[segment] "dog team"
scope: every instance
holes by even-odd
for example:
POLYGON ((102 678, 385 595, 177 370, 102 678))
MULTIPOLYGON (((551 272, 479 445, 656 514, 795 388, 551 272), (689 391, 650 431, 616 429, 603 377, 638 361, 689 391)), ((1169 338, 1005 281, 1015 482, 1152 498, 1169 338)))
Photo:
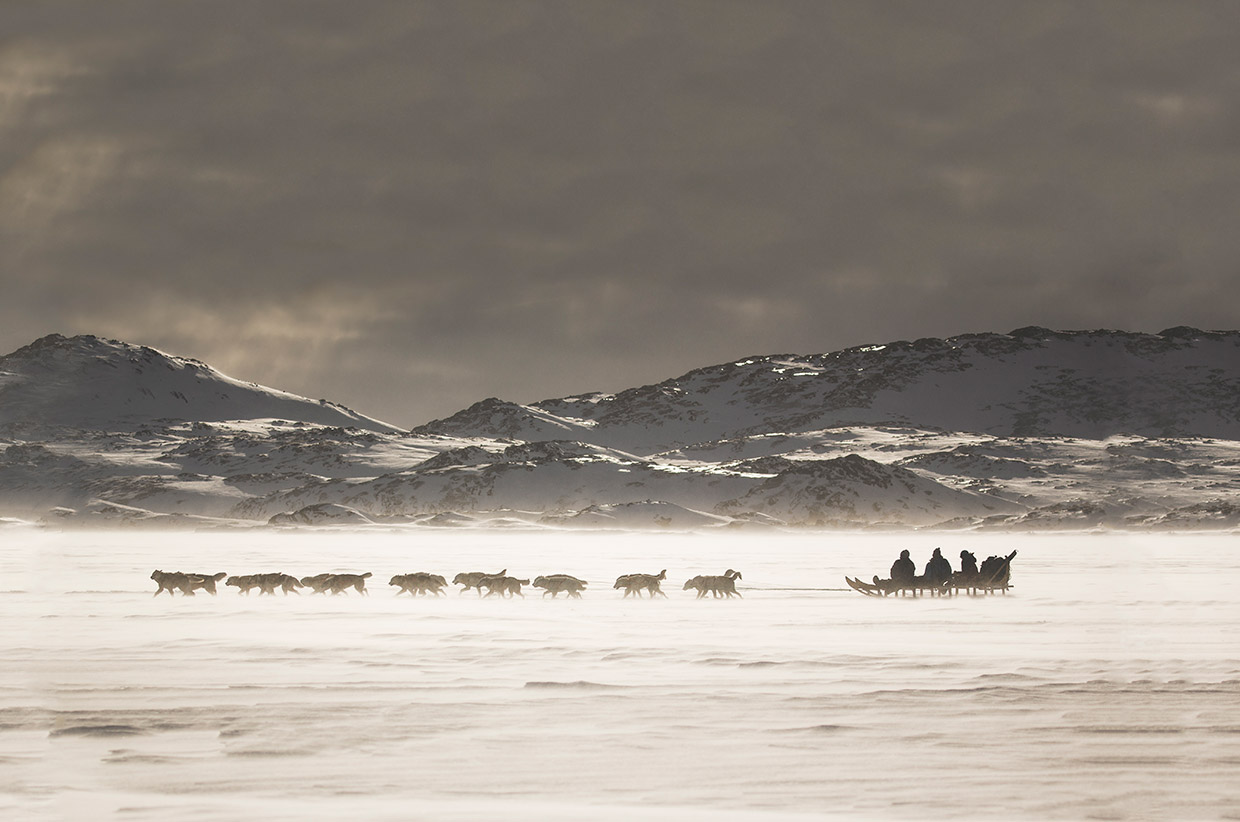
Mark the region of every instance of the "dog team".
MULTIPOLYGON (((166 590, 171 597, 176 592, 192 597, 198 589, 216 596, 218 582, 224 580, 225 587, 236 587, 239 593, 248 595, 255 588, 260 594, 274 595, 277 588, 286 595, 307 587, 313 593, 342 594, 351 589, 368 596, 365 582, 372 574, 325 573, 299 578, 281 572, 227 576, 225 572, 212 574, 155 571, 149 576, 158 586, 155 597, 166 590)), ((561 593, 578 600, 589 582, 567 574, 552 574, 523 579, 507 575, 507 568, 495 573, 462 571, 453 578, 452 585, 462 585, 460 594, 472 589, 481 597, 524 597, 522 587, 530 585, 555 599, 561 593)), ((682 590, 696 590, 698 600, 710 594, 717 598, 741 597, 735 586, 735 581, 742 578, 739 572, 729 569, 722 575, 698 575, 685 582, 682 590)), ((408 593, 412 596, 442 595, 448 584, 445 576, 424 572, 393 575, 388 584, 397 588, 396 595, 408 593)), ((632 573, 617 578, 612 588, 624 591, 623 597, 641 598, 643 592, 651 599, 665 595, 660 585, 668 576, 665 568, 658 574, 632 573)))

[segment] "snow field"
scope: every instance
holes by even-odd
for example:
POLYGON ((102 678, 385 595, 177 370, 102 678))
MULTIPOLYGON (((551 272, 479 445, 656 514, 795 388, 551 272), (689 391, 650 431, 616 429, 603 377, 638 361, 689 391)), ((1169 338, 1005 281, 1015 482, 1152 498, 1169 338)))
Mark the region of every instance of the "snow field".
POLYGON ((728 535, 557 533, 55 533, 8 527, 0 553, 0 811, 14 819, 388 819, 667 819, 1212 819, 1234 812, 1234 785, 1240 782, 1240 614, 1232 595, 1240 566, 1232 536, 728 535), (961 548, 983 557, 1016 549, 1012 595, 983 598, 875 600, 841 590, 843 575, 883 574, 902 547, 922 565, 936 546, 955 561, 961 548), (153 569, 233 573, 371 571, 370 596, 154 596, 153 569), (519 577, 562 571, 590 580, 584 599, 499 599, 394 597, 385 582, 394 573, 423 570, 445 574, 505 568, 519 577), (679 587, 690 575, 741 569, 743 600, 699 600, 679 587), (666 569, 668 599, 628 601, 609 586, 619 573, 666 569))

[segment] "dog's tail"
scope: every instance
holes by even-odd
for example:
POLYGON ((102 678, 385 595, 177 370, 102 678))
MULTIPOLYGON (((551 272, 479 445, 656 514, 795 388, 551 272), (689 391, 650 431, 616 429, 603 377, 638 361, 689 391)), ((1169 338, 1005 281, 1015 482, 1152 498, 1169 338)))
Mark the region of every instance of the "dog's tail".
POLYGON ((373 575, 370 571, 360 575, 362 579, 369 578, 373 575))
POLYGON ((227 572, 220 572, 212 575, 211 580, 218 581, 225 578, 227 572))

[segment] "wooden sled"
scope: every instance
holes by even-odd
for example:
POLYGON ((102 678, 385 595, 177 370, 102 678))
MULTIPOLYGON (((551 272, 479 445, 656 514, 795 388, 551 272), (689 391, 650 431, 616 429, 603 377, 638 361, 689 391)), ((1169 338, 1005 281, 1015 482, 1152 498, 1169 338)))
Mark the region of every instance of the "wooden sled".
POLYGON ((993 595, 997 592, 1005 593, 1013 587, 1010 580, 1010 564, 1018 552, 1013 551, 1009 556, 996 559, 986 571, 971 575, 964 575, 958 572, 954 573, 951 579, 939 584, 931 584, 922 576, 915 577, 913 581, 907 583, 881 579, 875 576, 871 583, 845 576, 845 580, 849 587, 867 596, 954 596, 964 594, 975 596, 993 595))
POLYGON ((858 579, 854 579, 846 576, 845 579, 847 584, 854 590, 868 596, 884 596, 885 594, 876 586, 862 581, 858 579))

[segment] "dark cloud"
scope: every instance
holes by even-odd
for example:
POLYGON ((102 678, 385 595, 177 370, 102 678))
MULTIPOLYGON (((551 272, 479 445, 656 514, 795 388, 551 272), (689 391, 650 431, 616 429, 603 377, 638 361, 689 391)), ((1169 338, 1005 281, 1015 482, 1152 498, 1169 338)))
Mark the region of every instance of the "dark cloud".
POLYGON ((217 2, 56 0, 0 6, 0 349, 11 350, 49 331, 103 333, 207 360, 237 376, 347 403, 396 423, 415 424, 493 394, 524 401, 594 389, 617 389, 751 353, 827 351, 847 345, 1031 325, 1157 330, 1175 324, 1234 328, 1240 196, 1240 11, 1221 3, 518 2, 217 2))

